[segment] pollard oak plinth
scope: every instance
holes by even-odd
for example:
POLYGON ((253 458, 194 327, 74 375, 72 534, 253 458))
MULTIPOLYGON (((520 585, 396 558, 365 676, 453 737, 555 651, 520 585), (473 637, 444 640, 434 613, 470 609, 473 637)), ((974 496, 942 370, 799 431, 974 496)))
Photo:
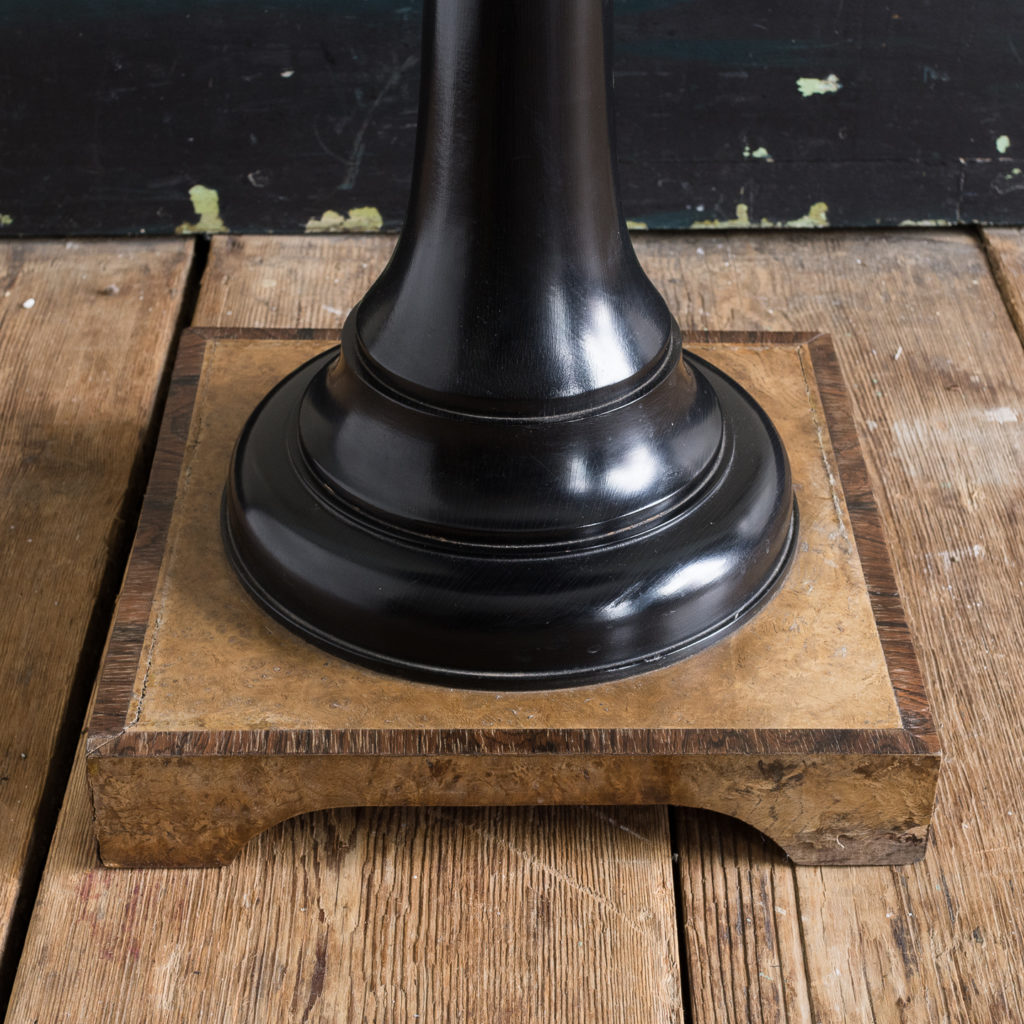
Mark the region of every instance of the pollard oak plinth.
POLYGON ((422 684, 353 665, 312 646, 269 617, 251 599, 228 564, 219 535, 218 508, 234 440, 255 402, 274 382, 339 339, 329 332, 188 331, 181 345, 152 476, 101 679, 89 735, 87 761, 102 859, 109 865, 217 865, 230 860, 250 837, 288 817, 319 808, 351 805, 435 805, 668 803, 708 808, 742 818, 775 840, 799 864, 906 863, 923 856, 938 770, 938 746, 833 349, 826 337, 785 335, 701 335, 683 339, 688 350, 719 367, 750 392, 771 417, 789 453, 802 524, 792 568, 773 599, 746 624, 699 653, 655 671, 577 688, 508 693, 422 684))

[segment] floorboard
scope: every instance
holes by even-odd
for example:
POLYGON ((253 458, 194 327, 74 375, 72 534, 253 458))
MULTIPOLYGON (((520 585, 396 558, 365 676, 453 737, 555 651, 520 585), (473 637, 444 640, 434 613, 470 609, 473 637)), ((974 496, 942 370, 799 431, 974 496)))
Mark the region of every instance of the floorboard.
POLYGON ((689 978, 697 1020, 966 1022, 1024 1020, 1024 917, 1019 890, 1024 864, 1024 724, 1021 713, 1024 669, 1022 512, 1024 505, 1024 354, 978 238, 966 232, 905 232, 894 233, 760 234, 644 239, 639 254, 684 324, 694 328, 820 330, 834 335, 894 558, 896 573, 931 698, 945 756, 930 847, 923 863, 895 869, 793 869, 750 831, 714 816, 676 812, 689 978))
POLYGON ((19 951, 24 922, 18 919, 32 901, 98 661, 130 531, 123 521, 140 497, 146 440, 184 294, 193 243, 184 241, 124 242, 11 241, 0 244, 0 577, 0 704, 4 709, 0 737, 0 943, 6 962, 19 951))
POLYGON ((982 230, 982 236, 993 272, 1020 337, 1024 342, 1024 228, 987 228, 982 230))

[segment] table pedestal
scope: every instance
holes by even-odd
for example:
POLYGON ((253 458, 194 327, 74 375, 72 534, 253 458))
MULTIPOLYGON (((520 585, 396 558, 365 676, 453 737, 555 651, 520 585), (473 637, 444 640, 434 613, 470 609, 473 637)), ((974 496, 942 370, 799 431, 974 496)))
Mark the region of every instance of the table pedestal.
POLYGON ((338 348, 294 371, 268 394, 245 424, 227 479, 223 526, 228 554, 243 584, 267 612, 313 643, 353 661, 409 678, 501 691, 570 686, 623 676, 691 655, 747 621, 779 586, 796 549, 797 519, 787 456, 772 422, 727 373, 682 353, 678 325, 635 257, 618 202, 611 127, 610 4, 594 0, 447 0, 425 4, 420 120, 412 196, 404 230, 389 265, 349 315, 338 348))

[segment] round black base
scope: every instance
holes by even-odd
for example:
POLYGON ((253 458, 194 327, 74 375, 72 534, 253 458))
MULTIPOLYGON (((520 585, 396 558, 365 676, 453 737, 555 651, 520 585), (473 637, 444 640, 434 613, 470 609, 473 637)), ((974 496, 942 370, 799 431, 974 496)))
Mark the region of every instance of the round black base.
MULTIPOLYGON (((752 616, 780 584, 795 549, 797 515, 786 456, 775 430, 760 408, 736 383, 693 355, 682 356, 694 374, 712 388, 722 412, 721 444, 709 475, 681 504, 611 532, 521 542, 414 531, 340 498, 313 468, 301 441, 300 410, 310 384, 328 373, 337 349, 311 360, 280 383, 255 410, 239 438, 222 507, 226 551, 243 584, 266 610, 309 641, 350 660, 403 677, 474 689, 523 690, 576 686, 647 671, 702 649, 752 616)), ((375 453, 384 467, 388 452, 375 453)))

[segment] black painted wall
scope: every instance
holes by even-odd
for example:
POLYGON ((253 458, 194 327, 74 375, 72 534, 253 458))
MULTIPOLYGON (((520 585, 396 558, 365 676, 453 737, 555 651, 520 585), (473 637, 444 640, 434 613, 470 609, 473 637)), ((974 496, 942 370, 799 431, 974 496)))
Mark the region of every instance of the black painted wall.
MULTIPOLYGON (((0 235, 161 234, 182 230, 295 233, 305 230, 398 228, 403 215, 415 127, 418 75, 419 2, 379 0, 0 0, 0 235)), ((617 0, 616 85, 621 176, 627 217, 656 229, 713 226, 858 226, 912 222, 1024 224, 1024 2, 1007 0, 617 0)))

